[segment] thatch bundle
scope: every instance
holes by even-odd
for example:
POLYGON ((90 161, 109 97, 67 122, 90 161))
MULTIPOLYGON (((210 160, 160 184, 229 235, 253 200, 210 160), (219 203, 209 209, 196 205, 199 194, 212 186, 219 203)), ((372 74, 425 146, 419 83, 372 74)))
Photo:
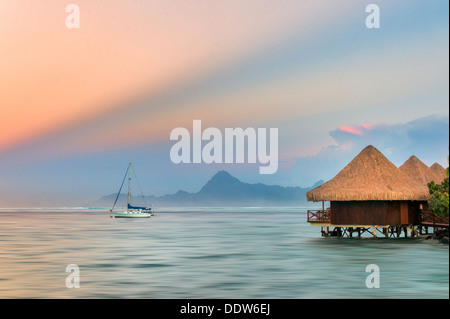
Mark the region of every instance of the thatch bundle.
POLYGON ((440 175, 436 174, 431 168, 426 165, 415 156, 411 156, 405 163, 400 166, 400 170, 405 174, 416 181, 422 185, 427 186, 432 180, 437 184, 442 183, 443 179, 440 175))
POLYGON ((340 172, 331 180, 312 190, 307 193, 307 200, 312 201, 382 201, 415 200, 420 201, 429 199, 429 193, 427 187, 421 185, 408 177, 403 173, 380 152, 374 147, 370 145, 364 149, 340 172))
POLYGON ((445 179, 447 177, 446 173, 446 169, 439 164, 438 163, 434 163, 430 168, 432 170, 437 174, 443 178, 441 179, 445 179))

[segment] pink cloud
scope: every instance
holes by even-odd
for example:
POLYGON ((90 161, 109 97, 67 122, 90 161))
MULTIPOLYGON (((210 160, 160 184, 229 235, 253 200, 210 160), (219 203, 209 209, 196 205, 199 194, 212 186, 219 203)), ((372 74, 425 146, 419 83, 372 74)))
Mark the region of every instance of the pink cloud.
POLYGON ((362 125, 344 126, 340 126, 337 128, 341 131, 349 133, 355 135, 361 136, 365 134, 368 131, 374 128, 374 125, 372 124, 360 124, 362 125))
POLYGON ((374 126, 373 124, 366 123, 368 124, 363 124, 361 125, 364 129, 369 130, 370 130, 375 127, 374 126))

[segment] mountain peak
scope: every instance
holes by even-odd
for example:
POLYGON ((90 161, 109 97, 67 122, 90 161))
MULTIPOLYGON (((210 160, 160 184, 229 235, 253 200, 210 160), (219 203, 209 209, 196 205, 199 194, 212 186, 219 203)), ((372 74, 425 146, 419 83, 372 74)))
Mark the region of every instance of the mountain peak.
POLYGON ((233 176, 228 172, 224 170, 221 170, 216 173, 205 186, 211 183, 229 184, 230 183, 241 183, 237 178, 233 176))
POLYGON ((221 192, 225 189, 242 184, 238 179, 234 177, 229 173, 226 171, 222 170, 218 172, 204 185, 200 192, 203 193, 217 193, 221 192))
POLYGON ((235 177, 234 177, 228 172, 224 170, 220 170, 222 171, 219 171, 214 175, 212 179, 218 178, 225 179, 235 179, 235 177))

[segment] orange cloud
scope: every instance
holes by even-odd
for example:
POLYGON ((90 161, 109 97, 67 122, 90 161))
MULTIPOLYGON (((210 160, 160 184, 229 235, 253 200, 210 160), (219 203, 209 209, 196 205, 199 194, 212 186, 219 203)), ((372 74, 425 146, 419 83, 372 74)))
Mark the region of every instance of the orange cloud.
POLYGON ((200 0, 193 3, 182 0, 121 2, 77 0, 80 10, 80 29, 67 29, 65 25, 67 3, 51 1, 39 2, 27 0, 0 2, 0 90, 0 150, 34 138, 101 115, 124 105, 123 101, 145 92, 148 96, 184 82, 194 81, 203 75, 224 67, 273 45, 282 38, 292 36, 293 32, 307 34, 311 28, 327 21, 326 16, 333 14, 333 10, 323 10, 323 5, 312 2, 288 1, 281 6, 277 1, 266 0, 230 1, 223 2, 200 0))

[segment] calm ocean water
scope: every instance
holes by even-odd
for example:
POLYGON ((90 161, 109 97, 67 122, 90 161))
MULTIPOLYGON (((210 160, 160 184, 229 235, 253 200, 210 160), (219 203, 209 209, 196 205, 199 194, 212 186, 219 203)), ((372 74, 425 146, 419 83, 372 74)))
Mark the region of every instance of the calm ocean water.
POLYGON ((199 209, 191 208, 183 212, 179 209, 166 209, 150 219, 111 219, 108 212, 99 210, 56 210, 24 211, 0 210, 0 298, 395 298, 449 298, 449 247, 432 240, 416 239, 381 239, 320 238, 320 229, 306 223, 305 209, 199 209), (368 275, 365 271, 367 264, 377 264, 380 270, 380 289, 368 289, 365 284, 368 275), (67 289, 66 284, 66 267, 70 264, 77 264, 80 270, 80 288, 67 289))

